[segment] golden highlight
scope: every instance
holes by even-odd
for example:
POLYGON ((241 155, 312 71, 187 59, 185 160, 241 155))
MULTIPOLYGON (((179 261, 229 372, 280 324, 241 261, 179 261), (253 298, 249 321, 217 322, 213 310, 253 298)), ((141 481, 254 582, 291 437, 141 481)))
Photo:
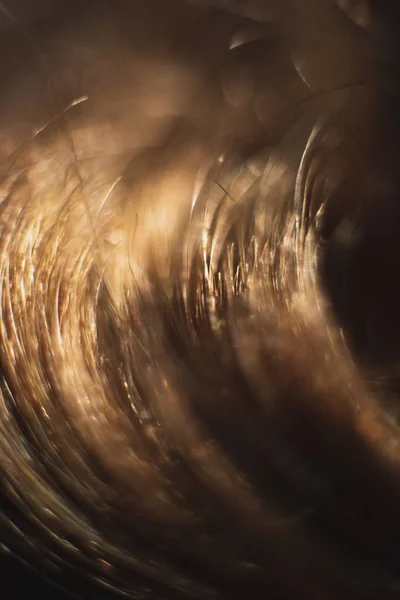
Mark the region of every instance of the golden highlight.
POLYGON ((385 247, 370 232, 387 230, 396 193, 396 64, 395 13, 372 2, 334 2, 330 0, 222 2, 87 0, 83 2, 1 5, 2 46, 14 49, 3 61, 0 148, 1 153, 0 208, 0 541, 4 551, 21 557, 49 578, 82 597, 119 594, 129 598, 246 598, 342 600, 398 598, 400 583, 398 561, 400 478, 399 428, 396 407, 396 353, 388 339, 398 326, 380 294, 363 287, 364 247, 385 247))

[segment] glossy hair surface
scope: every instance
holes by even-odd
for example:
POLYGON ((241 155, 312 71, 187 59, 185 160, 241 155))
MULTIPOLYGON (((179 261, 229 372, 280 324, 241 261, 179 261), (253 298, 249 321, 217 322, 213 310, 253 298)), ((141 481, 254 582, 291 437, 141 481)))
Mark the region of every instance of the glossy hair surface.
POLYGON ((2 40, 0 126, 0 541, 5 552, 15 554, 69 591, 83 598, 114 594, 129 598, 319 600, 386 600, 400 595, 399 541, 400 460, 398 410, 398 188, 398 14, 394 3, 321 0, 187 1, 133 0, 12 3, 0 4, 2 40))

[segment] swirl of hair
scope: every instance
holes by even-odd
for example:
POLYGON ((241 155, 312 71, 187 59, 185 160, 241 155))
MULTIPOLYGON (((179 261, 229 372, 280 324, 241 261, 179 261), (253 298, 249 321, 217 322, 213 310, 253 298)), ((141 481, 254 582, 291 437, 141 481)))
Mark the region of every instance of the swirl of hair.
POLYGON ((373 4, 324 1, 229 3, 138 1, 72 2, 29 20, 29 30, 2 5, 9 43, 20 41, 7 82, 11 91, 0 116, 3 126, 0 219, 0 546, 81 599, 95 596, 137 598, 381 600, 399 597, 398 559, 400 480, 399 430, 393 405, 395 352, 378 361, 377 331, 383 328, 382 307, 357 298, 356 309, 370 316, 360 328, 343 282, 360 267, 361 247, 391 211, 396 168, 391 141, 397 126, 393 120, 395 45, 387 18, 373 4))

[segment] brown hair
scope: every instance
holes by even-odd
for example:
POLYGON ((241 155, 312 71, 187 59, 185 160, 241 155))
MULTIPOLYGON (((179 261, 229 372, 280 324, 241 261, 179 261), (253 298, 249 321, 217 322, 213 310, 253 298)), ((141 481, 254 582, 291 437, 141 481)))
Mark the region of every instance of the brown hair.
POLYGON ((390 3, 314 1, 197 2, 149 0, 73 1, 36 7, 1 5, 3 44, 1 124, 0 283, 0 404, 1 540, 3 546, 82 597, 116 593, 135 598, 389 599, 397 597, 400 481, 397 409, 398 322, 396 273, 397 203, 397 48, 390 3))

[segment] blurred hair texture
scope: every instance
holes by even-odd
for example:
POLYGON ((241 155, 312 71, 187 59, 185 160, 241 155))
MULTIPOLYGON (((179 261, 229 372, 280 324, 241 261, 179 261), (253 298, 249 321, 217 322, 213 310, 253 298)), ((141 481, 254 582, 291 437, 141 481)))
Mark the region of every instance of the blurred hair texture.
POLYGON ((400 597, 399 265, 399 5, 385 0, 39 0, 5 0, 0 5, 0 311, 0 541, 4 554, 15 555, 78 597, 154 599, 385 600, 400 597))

